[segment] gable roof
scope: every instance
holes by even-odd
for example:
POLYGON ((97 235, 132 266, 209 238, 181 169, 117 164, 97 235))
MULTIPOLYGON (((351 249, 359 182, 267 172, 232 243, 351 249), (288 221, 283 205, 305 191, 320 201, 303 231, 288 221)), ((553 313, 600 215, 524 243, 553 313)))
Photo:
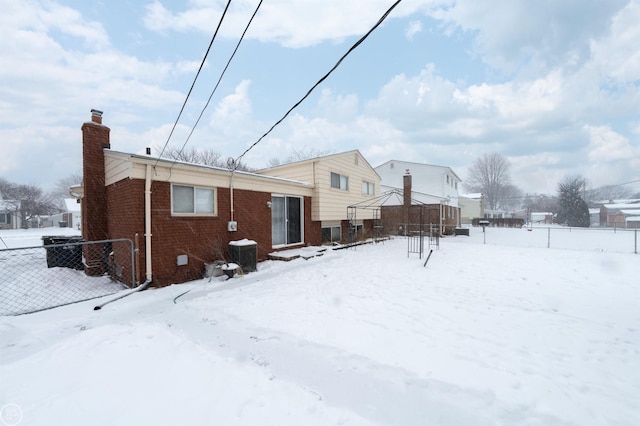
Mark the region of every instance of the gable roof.
POLYGON ((447 166, 442 166, 423 163, 405 161, 401 160, 390 160, 375 167, 376 170, 385 166, 389 164, 393 164, 394 168, 397 164, 401 170, 404 174, 404 170, 409 169, 411 174, 415 176, 419 177, 420 171, 426 168, 437 168, 450 171, 453 176, 460 182, 463 180, 455 173, 451 167, 447 166))
POLYGON ((65 198, 64 201, 65 210, 68 212, 80 212, 81 209, 79 204, 76 198, 65 198))
POLYGON ((314 157, 307 159, 291 162, 284 164, 263 169, 258 170, 257 173, 261 173, 268 174, 270 170, 276 170, 288 167, 291 167, 307 163, 310 163, 320 161, 330 161, 331 159, 348 155, 356 154, 364 161, 365 165, 369 167, 369 169, 379 177, 380 177, 376 170, 371 165, 358 149, 348 151, 326 155, 314 157))
POLYGON ((0 199, 0 211, 10 211, 12 212, 16 210, 16 206, 20 204, 21 203, 17 200, 4 200, 0 199))

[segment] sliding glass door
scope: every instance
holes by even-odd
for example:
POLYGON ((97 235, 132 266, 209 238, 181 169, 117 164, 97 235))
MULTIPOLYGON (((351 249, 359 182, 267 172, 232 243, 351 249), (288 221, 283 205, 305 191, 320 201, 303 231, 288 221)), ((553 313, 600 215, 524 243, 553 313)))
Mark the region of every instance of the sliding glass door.
POLYGON ((272 198, 272 246, 278 246, 295 244, 303 242, 303 219, 302 198, 289 196, 274 196, 272 198))

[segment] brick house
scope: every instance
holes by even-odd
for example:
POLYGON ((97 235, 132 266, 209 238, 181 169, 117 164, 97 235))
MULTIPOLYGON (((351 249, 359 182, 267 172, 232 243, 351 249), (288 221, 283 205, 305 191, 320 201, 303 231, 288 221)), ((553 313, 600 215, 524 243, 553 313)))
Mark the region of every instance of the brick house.
POLYGON ((397 192, 400 197, 388 197, 384 203, 382 213, 385 230, 391 233, 407 232, 407 224, 414 228, 421 223, 439 229, 442 235, 454 233, 454 229, 461 224, 461 210, 458 189, 461 180, 449 167, 395 160, 391 160, 374 168, 382 178, 381 186, 385 193, 397 192))
MULTIPOLYGON (((82 124, 83 144, 83 188, 75 188, 82 197, 82 233, 85 241, 98 241, 124 238, 139 241, 139 265, 135 280, 152 281, 157 287, 201 278, 206 264, 218 260, 220 251, 227 253, 229 242, 247 240, 255 242, 257 249, 257 261, 265 260, 274 251, 310 245, 321 245, 323 228, 335 223, 342 224, 347 212, 342 206, 361 199, 362 194, 341 189, 340 177, 350 176, 360 185, 359 175, 366 176, 373 183, 379 182, 379 178, 358 152, 352 152, 323 159, 311 166, 312 161, 253 173, 155 158, 150 156, 112 151, 109 138, 110 129, 102 124, 102 111, 92 110, 91 121, 82 124), (338 189, 332 188, 333 174, 339 172, 338 189), (326 171, 323 176, 306 173, 305 169, 326 171), (344 162, 347 157, 354 163, 344 162)), ((84 251, 87 266, 84 271, 92 276, 104 273, 104 266, 87 258, 95 255, 84 251)), ((126 265, 126 257, 114 249, 111 254, 126 265)))
POLYGON ((617 202, 600 205, 600 226, 624 228, 630 227, 627 219, 631 217, 631 227, 637 227, 637 217, 640 216, 640 200, 625 200, 626 202, 617 202))
MULTIPOLYGON (((216 247, 226 252, 229 242, 246 239, 254 241, 257 245, 257 261, 265 260, 271 251, 285 248, 321 244, 321 223, 312 220, 311 211, 312 187, 309 183, 239 171, 232 172, 226 169, 178 162, 141 155, 111 151, 109 137, 110 129, 102 124, 102 112, 92 109, 92 121, 82 124, 83 144, 82 233, 85 241, 97 241, 124 238, 133 240, 138 235, 140 239, 140 269, 137 273, 137 280, 152 280, 156 287, 201 278, 205 263, 217 260, 216 247)), ((101 274, 105 270, 91 270, 88 266, 85 271, 91 275, 101 274)), ((87 258, 86 265, 95 264, 87 258)))

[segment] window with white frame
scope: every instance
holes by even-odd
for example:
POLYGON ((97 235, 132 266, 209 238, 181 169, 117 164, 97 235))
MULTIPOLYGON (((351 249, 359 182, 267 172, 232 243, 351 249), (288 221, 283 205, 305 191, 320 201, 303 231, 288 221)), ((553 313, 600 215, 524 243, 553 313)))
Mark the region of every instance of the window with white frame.
POLYGON ((331 187, 334 188, 344 190, 348 190, 348 178, 349 177, 332 172, 331 173, 331 187))
POLYGON ((362 193, 366 195, 375 195, 375 184, 370 182, 364 181, 362 183, 362 193))
POLYGON ((9 213, 0 213, 0 224, 9 224, 11 223, 10 218, 11 220, 11 214, 9 213))
POLYGON ((199 215, 215 215, 215 190, 211 188, 173 184, 172 187, 172 214, 199 215))

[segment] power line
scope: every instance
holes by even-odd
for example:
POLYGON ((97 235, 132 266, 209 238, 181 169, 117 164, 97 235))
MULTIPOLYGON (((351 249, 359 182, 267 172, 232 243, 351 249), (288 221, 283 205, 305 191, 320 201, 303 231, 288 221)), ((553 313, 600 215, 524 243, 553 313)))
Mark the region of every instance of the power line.
POLYGON ((162 155, 167 147, 170 140, 174 132, 177 125, 196 82, 201 71, 204 66, 206 59, 208 55, 224 19, 231 2, 231 0, 228 0, 227 4, 222 14, 215 31, 197 72, 190 88, 169 135, 155 163, 154 167, 156 167, 162 155))
MULTIPOLYGON (((197 119, 184 143, 179 151, 178 156, 180 155, 189 141, 196 127, 199 123, 202 117, 218 87, 229 66, 245 36, 252 22, 259 10, 263 1, 264 0, 260 0, 260 1, 248 22, 242 34, 226 64, 220 75, 218 80, 211 93, 206 103, 202 109, 197 119)), ((177 160, 174 161, 171 167, 174 165, 177 160)))
POLYGON ((332 72, 341 64, 343 60, 365 40, 387 17, 391 12, 402 0, 397 0, 381 17, 372 28, 357 41, 350 48, 337 62, 331 69, 312 86, 302 98, 298 101, 277 121, 257 140, 244 151, 237 159, 233 160, 233 167, 235 168, 239 164, 241 159, 245 155, 268 135, 277 126, 286 119, 288 115, 304 101, 323 81, 327 79, 332 72))

